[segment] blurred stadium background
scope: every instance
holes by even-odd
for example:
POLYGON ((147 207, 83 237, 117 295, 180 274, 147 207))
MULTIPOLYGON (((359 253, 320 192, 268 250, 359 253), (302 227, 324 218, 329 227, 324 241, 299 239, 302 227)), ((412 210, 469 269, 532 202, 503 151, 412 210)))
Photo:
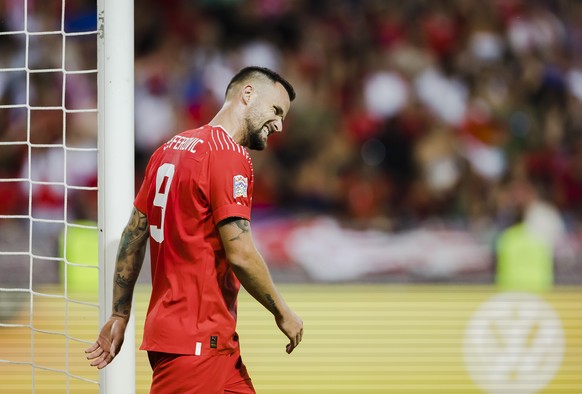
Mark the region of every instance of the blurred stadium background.
MULTIPOLYGON (((305 319, 306 340, 293 356, 283 355, 283 342, 268 316, 243 293, 240 308, 240 329, 244 356, 259 393, 519 393, 582 394, 582 58, 582 2, 571 0, 408 1, 368 0, 141 0, 135 2, 135 87, 136 185, 140 184, 150 152, 174 133, 206 123, 219 107, 229 78, 246 64, 267 65, 288 78, 299 92, 281 135, 274 136, 267 151, 252 154, 256 173, 253 227, 255 238, 284 294, 305 319)), ((96 69, 95 37, 70 37, 65 58, 61 59, 60 37, 42 36, 30 40, 30 48, 17 36, 0 34, 0 112, 0 142, 23 141, 40 145, 96 146, 96 118, 90 114, 62 114, 61 110, 26 111, 9 105, 23 102, 23 86, 30 83, 30 105, 50 107, 66 101, 68 108, 95 107, 95 75, 78 73, 63 86, 58 73, 44 78, 4 70, 24 64, 35 69, 96 69)), ((49 370, 69 368, 87 379, 98 379, 83 360, 82 345, 40 331, 70 331, 90 342, 97 333, 97 309, 48 297, 28 297, 16 292, 0 293, 0 357, 15 363, 0 363, 0 392, 56 392, 97 389, 49 370), (32 335, 29 328, 12 326, 32 321, 39 331, 32 335)), ((88 189, 64 194, 64 187, 34 187, 29 195, 28 182, 0 182, 0 288, 30 288, 58 294, 60 281, 59 263, 40 259, 30 271, 29 257, 9 254, 29 247, 39 256, 60 256, 62 226, 37 226, 9 216, 30 214, 48 219, 63 217, 63 198, 67 195, 67 218, 84 224, 96 221, 96 157, 80 155, 65 172, 74 183, 88 189)), ((63 175, 63 157, 51 149, 37 149, 0 143, 0 179, 35 178, 51 183, 63 175)), ((67 0, 64 14, 60 2, 28 1, 28 28, 40 30, 91 31, 96 30, 95 0, 67 0)), ((0 32, 23 30, 24 0, 0 1, 0 32)), ((136 334, 138 345, 149 288, 147 264, 142 273, 136 301, 136 334)), ((144 353, 138 351, 138 392, 147 392, 150 372, 144 353)), ((96 252, 84 246, 81 263, 96 252)), ((91 280, 69 288, 90 286, 91 280)))

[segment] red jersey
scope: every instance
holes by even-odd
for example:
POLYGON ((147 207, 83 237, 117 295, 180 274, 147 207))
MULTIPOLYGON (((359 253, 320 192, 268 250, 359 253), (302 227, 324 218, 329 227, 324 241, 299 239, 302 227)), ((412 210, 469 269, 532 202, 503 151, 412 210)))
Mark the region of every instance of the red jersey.
POLYGON ((142 350, 181 354, 206 354, 231 352, 239 346, 236 333, 237 297, 240 285, 227 260, 217 226, 220 221, 230 217, 238 217, 250 220, 253 173, 251 160, 245 148, 239 145, 220 127, 205 126, 195 130, 189 130, 175 136, 156 150, 149 161, 143 183, 134 202, 135 207, 147 216, 150 227, 150 245, 152 284, 152 292, 145 322, 142 350))

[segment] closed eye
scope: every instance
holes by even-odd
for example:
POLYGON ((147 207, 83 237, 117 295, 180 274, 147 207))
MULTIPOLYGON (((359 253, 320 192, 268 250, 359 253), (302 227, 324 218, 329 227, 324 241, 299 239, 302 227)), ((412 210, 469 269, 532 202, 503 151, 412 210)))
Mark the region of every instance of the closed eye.
POLYGON ((282 108, 276 105, 273 106, 276 115, 281 117, 281 121, 285 120, 284 119, 283 113, 284 113, 282 108))

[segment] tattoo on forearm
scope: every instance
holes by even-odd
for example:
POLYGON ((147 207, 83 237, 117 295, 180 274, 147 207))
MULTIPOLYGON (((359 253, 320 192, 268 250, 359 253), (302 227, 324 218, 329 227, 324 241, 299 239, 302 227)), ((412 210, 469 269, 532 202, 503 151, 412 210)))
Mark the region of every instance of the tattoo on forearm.
POLYGON ((119 250, 119 259, 121 260, 134 253, 140 253, 142 248, 145 253, 145 244, 149 234, 147 217, 135 209, 133 210, 132 216, 122 235, 119 250))
POLYGON ((228 240, 230 241, 239 240, 242 235, 250 232, 250 224, 248 220, 244 219, 238 219, 229 223, 229 225, 236 226, 240 231, 236 236, 228 240))
POLYGON ((126 316, 129 315, 131 306, 132 294, 133 293, 128 293, 130 294, 125 294, 117 299, 114 303, 113 307, 113 311, 119 313, 120 313, 126 316))
POLYGON ((274 300, 270 294, 265 294, 265 299, 266 299, 269 306, 269 308, 271 312, 275 312, 276 310, 276 304, 274 300))
POLYGON ((126 316, 130 314, 133 290, 142 266, 144 256, 149 232, 147 217, 135 208, 128 224, 124 230, 119 244, 114 281, 113 311, 126 316))
POLYGON ((118 273, 115 278, 115 284, 120 287, 125 289, 130 287, 131 285, 131 281, 127 278, 124 277, 118 273))

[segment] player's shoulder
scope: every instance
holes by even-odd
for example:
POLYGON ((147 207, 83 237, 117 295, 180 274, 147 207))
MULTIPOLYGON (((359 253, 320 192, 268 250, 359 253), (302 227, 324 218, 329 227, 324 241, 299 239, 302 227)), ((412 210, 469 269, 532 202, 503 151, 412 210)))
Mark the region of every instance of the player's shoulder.
POLYGON ((207 130, 208 146, 211 155, 214 155, 222 160, 232 160, 243 159, 251 163, 251 159, 247 149, 235 142, 233 138, 220 126, 214 126, 216 127, 211 127, 207 130))

